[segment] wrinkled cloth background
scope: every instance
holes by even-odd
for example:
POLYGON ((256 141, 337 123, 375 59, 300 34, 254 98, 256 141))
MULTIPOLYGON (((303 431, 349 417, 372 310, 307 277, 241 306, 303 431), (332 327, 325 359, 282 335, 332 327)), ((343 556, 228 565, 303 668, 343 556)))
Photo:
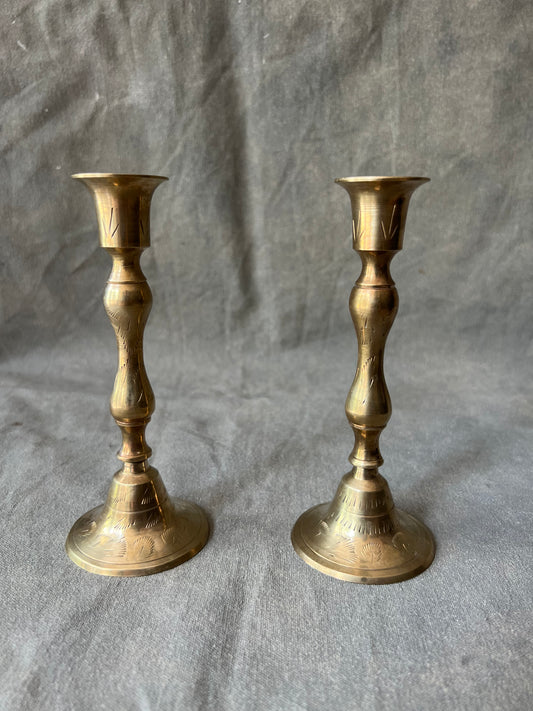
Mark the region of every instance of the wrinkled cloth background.
POLYGON ((529 1, 341 0, 130 2, 123 0, 3 0, 1 30, 0 376, 2 451, 1 473, 0 700, 1 709, 282 709, 513 709, 532 708, 532 479, 533 442, 532 53, 533 10, 529 1), (333 497, 353 442, 342 406, 355 371, 356 341, 346 302, 361 265, 352 249, 349 198, 332 180, 347 175, 427 175, 433 180, 412 196, 403 251, 392 263, 401 306, 387 345, 386 372, 394 414, 382 438, 384 466, 397 505, 424 519, 439 545, 433 567, 416 579, 398 585, 367 587, 337 581, 307 567, 290 548, 290 528, 304 509, 333 497), (146 334, 146 362, 158 405, 147 435, 169 493, 196 500, 209 513, 212 538, 200 555, 176 569, 147 578, 115 579, 87 574, 67 560, 63 547, 70 526, 82 513, 103 501, 114 470, 120 435, 107 410, 116 364, 115 340, 101 302, 111 259, 98 245, 95 211, 90 194, 68 176, 85 170, 168 174, 152 202, 152 247, 142 259, 155 299, 146 334))

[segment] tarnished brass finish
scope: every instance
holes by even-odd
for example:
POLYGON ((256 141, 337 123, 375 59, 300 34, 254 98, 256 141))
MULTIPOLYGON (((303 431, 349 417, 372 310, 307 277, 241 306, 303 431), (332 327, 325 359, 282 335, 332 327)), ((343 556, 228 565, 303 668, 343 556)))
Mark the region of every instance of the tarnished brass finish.
POLYGON ((389 269, 392 258, 401 249, 409 200, 414 190, 429 179, 425 178, 367 177, 336 180, 350 194, 353 217, 353 247, 362 259, 362 271, 351 293, 349 305, 358 340, 358 358, 356 374, 346 402, 346 413, 355 436, 355 445, 349 458, 353 469, 343 477, 333 502, 319 505, 308 510, 297 520, 292 532, 293 546, 302 559, 322 572, 337 578, 357 583, 378 584, 398 582, 415 576, 427 568, 434 558, 435 546, 432 535, 426 526, 408 514, 395 508, 386 480, 379 474, 378 468, 383 462, 379 448, 379 437, 391 416, 390 398, 384 377, 383 364, 385 342, 398 308, 398 296, 389 269))
POLYGON ((67 553, 76 564, 90 572, 113 576, 134 576, 151 574, 176 566, 195 555, 206 543, 209 531, 207 519, 201 509, 193 503, 169 497, 157 470, 147 463, 152 451, 145 440, 145 429, 155 408, 155 400, 145 369, 143 357, 143 333, 152 303, 152 293, 140 266, 141 252, 150 245, 149 216, 152 193, 166 177, 116 174, 79 174, 71 176, 82 181, 92 193, 96 204, 101 245, 113 257, 113 265, 104 296, 104 306, 116 334, 118 350, 118 368, 110 404, 111 412, 122 432, 122 446, 117 456, 124 464, 114 476, 105 504, 88 512, 75 523, 68 536, 66 546, 67 553))

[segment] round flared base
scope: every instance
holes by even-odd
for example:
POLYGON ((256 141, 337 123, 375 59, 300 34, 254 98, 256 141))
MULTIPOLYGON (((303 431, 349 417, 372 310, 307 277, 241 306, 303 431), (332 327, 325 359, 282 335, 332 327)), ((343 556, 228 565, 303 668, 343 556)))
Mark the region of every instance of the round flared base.
POLYGON ((105 505, 99 506, 81 517, 73 526, 66 541, 66 551, 72 561, 82 568, 93 573, 110 576, 142 576, 156 573, 175 567, 196 555, 204 547, 209 535, 209 524, 203 511, 196 504, 176 498, 169 498, 165 503, 165 510, 161 516, 152 517, 149 526, 137 524, 133 514, 122 518, 122 525, 109 525, 109 520, 105 515, 105 505))
POLYGON ((385 584, 403 581, 416 576, 428 568, 434 559, 435 547, 433 536, 427 527, 412 516, 395 508, 391 517, 391 524, 385 532, 372 535, 358 533, 358 528, 364 530, 364 526, 346 525, 333 527, 327 523, 331 503, 324 503, 311 508, 300 516, 293 529, 291 538, 294 549, 307 564, 328 575, 346 581, 365 584, 385 584))

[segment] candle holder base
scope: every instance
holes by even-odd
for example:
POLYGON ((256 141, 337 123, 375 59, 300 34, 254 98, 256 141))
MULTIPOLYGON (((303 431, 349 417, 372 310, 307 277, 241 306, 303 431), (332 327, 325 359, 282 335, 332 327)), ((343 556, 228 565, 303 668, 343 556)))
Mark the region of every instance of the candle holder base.
POLYGON ((308 564, 321 572, 336 578, 352 582, 367 584, 383 584, 399 582, 418 575, 431 565, 435 554, 435 544, 432 534, 425 525, 409 514, 395 508, 385 479, 379 475, 370 480, 357 480, 349 474, 344 477, 333 502, 318 505, 304 512, 297 521, 292 531, 292 544, 298 555, 308 564))
POLYGON ((121 470, 115 474, 106 503, 84 514, 73 526, 66 541, 66 552, 76 564, 87 571, 103 575, 124 577, 149 575, 174 567, 191 558, 202 549, 208 539, 209 527, 205 514, 196 504, 176 498, 170 498, 156 469, 150 466, 140 474, 121 470))

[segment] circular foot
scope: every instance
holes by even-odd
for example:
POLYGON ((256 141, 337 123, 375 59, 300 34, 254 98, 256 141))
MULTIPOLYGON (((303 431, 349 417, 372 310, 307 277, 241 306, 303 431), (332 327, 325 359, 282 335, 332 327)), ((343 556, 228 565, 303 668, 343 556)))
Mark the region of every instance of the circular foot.
POLYGON ((433 536, 426 526, 410 515, 394 508, 391 516, 394 524, 388 532, 374 535, 360 535, 355 526, 343 525, 332 526, 324 520, 332 504, 326 503, 314 507, 302 514, 292 530, 292 544, 298 555, 309 565, 330 576, 351 582, 367 584, 384 584, 398 582, 414 577, 428 568, 434 558, 435 546, 433 536))
POLYGON ((201 550, 207 541, 209 533, 209 526, 205 514, 196 504, 172 497, 166 501, 161 515, 148 521, 138 514, 133 513, 125 516, 117 522, 102 515, 105 507, 100 506, 88 512, 75 523, 68 536, 66 543, 67 554, 79 567, 96 574, 112 576, 139 576, 153 574, 176 566, 191 558, 201 550))

